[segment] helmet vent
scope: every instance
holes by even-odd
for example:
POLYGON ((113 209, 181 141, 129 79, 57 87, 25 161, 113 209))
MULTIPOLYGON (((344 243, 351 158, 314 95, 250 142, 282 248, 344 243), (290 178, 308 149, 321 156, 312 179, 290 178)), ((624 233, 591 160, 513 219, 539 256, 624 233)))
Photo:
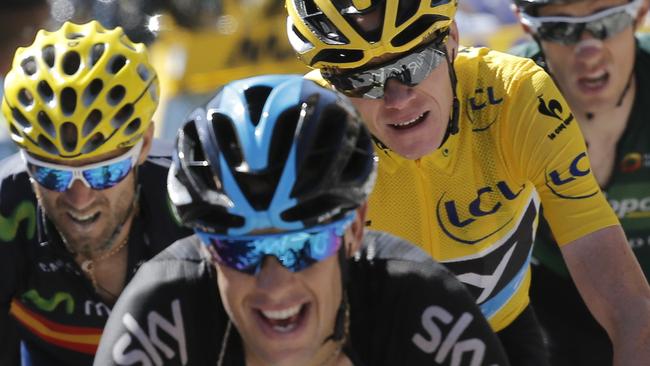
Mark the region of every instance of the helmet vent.
POLYGON ((66 38, 70 40, 74 40, 76 39, 83 38, 84 36, 84 35, 80 33, 75 32, 73 33, 68 33, 66 34, 66 38))
POLYGON ((69 116, 73 114, 76 108, 77 100, 77 95, 74 89, 70 88, 71 87, 66 87, 61 91, 60 100, 61 105, 61 109, 65 116, 69 116))
POLYGON ((145 65, 141 64, 139 64, 137 68, 137 72, 142 81, 146 81, 149 80, 150 75, 149 71, 145 65))
POLYGON ((93 103, 103 88, 103 83, 101 79, 93 79, 90 83, 86 88, 83 93, 83 97, 82 97, 84 104, 86 107, 93 103))
MULTIPOLYGON (((411 18, 416 15, 418 8, 420 4, 418 1, 408 0, 401 0, 399 2, 395 26, 398 27, 411 18)), ((437 2, 445 2, 449 2, 449 0, 439 1, 431 0, 432 3, 431 7, 438 6, 433 4, 437 2)))
POLYGON ((140 118, 136 118, 130 122, 129 123, 125 129, 124 133, 128 135, 130 135, 138 131, 141 125, 141 120, 140 118))
POLYGON ((37 115, 37 120, 41 128, 42 129, 53 138, 57 137, 56 136, 56 130, 54 126, 54 125, 49 117, 46 112, 42 111, 40 111, 37 115))
POLYGON ((39 135, 37 139, 38 146, 42 149, 53 155, 59 155, 59 152, 55 145, 46 137, 42 135, 39 135))
POLYGON ((15 126, 14 124, 9 124, 10 131, 12 135, 19 138, 23 138, 19 131, 18 130, 15 126))
POLYGON ((81 153, 86 154, 94 151, 103 144, 105 140, 104 136, 100 133, 97 133, 91 137, 84 145, 81 150, 81 153))
POLYGON ((77 145, 78 137, 78 131, 76 125, 71 122, 66 122, 61 125, 60 130, 61 141, 64 148, 66 152, 70 152, 74 151, 77 145))
POLYGON ((346 63, 350 63, 360 61, 363 57, 363 51, 359 50, 341 49, 324 49, 317 53, 311 61, 312 65, 320 61, 341 64, 346 63))
POLYGON ((278 171, 278 178, 290 151, 296 131, 297 124, 300 118, 300 108, 296 107, 284 111, 278 118, 273 133, 269 151, 269 160, 268 165, 273 168, 277 167, 278 171))
POLYGON ((107 97, 107 100, 110 105, 115 106, 120 103, 123 99, 125 95, 126 91, 124 87, 120 85, 117 85, 110 90, 107 97))
POLYGON ((105 45, 101 43, 99 43, 92 46, 90 57, 90 65, 91 67, 95 65, 99 60, 103 54, 105 50, 105 45))
POLYGON ((30 107, 34 103, 34 99, 32 94, 26 89, 25 90, 24 88, 20 90, 18 94, 18 98, 21 104, 26 107, 30 107))
POLYGON ((54 46, 50 45, 46 46, 42 49, 42 57, 45 63, 51 68, 54 66, 55 60, 55 50, 54 46))
POLYGON ((342 141, 346 129, 347 117, 346 111, 337 106, 328 106, 323 111, 320 117, 320 123, 314 123, 319 128, 309 141, 301 142, 298 151, 306 151, 306 156, 300 160, 299 172, 292 196, 301 196, 310 190, 321 185, 324 176, 328 176, 323 173, 330 170, 334 161, 332 157, 342 155, 338 151, 342 141), (301 145, 307 143, 312 144, 302 147, 301 149, 301 145))
POLYGON ((423 35, 426 31, 430 29, 436 22, 449 20, 449 18, 445 16, 437 15, 423 15, 401 32, 394 37, 391 41, 391 45, 395 47, 400 47, 423 35))
POLYGON ((261 86, 257 86, 246 89, 244 93, 247 102, 249 115, 250 119, 254 126, 256 126, 259 124, 264 105, 268 97, 273 89, 271 87, 261 86))
POLYGON ((236 169, 242 165, 243 161, 243 156, 237 136, 233 127, 231 119, 220 113, 214 113, 211 118, 213 127, 214 133, 217 138, 218 146, 227 161, 229 166, 235 167, 236 169))
POLYGON ((69 75, 73 75, 80 69, 81 63, 80 57, 78 53, 74 51, 70 51, 64 55, 63 60, 62 67, 65 74, 69 75))
POLYGON ((126 57, 122 55, 115 55, 111 60, 108 67, 108 71, 112 74, 117 74, 126 64, 126 57))
POLYGON ((37 70, 37 64, 34 57, 30 56, 22 61, 21 63, 21 67, 26 75, 31 76, 35 74, 37 70))
POLYGON ((29 128, 33 126, 31 124, 18 109, 14 108, 12 108, 12 114, 14 119, 24 128, 29 128))
POLYGON ((82 132, 82 137, 87 137, 97 126, 101 122, 102 118, 102 114, 99 110, 95 109, 90 112, 85 121, 83 125, 82 132))
POLYGON ((132 104, 126 104, 118 111, 111 122, 111 125, 116 129, 122 127, 133 114, 134 110, 134 108, 132 104))
POLYGON ((366 129, 360 129, 358 138, 357 139, 357 143, 348 160, 341 174, 341 182, 346 183, 354 182, 360 180, 364 181, 372 169, 372 164, 367 164, 372 159, 368 159, 368 151, 372 151, 372 143, 371 138, 366 129))
POLYGON ((38 93, 43 100, 44 102, 49 103, 53 100, 54 94, 53 90, 52 89, 48 83, 44 80, 43 80, 38 83, 37 89, 38 93))

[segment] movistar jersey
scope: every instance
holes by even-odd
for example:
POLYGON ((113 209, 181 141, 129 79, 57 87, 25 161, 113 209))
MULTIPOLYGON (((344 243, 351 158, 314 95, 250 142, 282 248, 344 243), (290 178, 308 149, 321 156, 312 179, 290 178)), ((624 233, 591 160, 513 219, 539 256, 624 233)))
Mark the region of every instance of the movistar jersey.
POLYGON ((513 321, 527 305, 530 280, 529 266, 540 204, 542 202, 558 242, 563 245, 602 228, 617 224, 617 219, 609 207, 591 173, 585 145, 577 123, 567 104, 548 75, 532 61, 481 48, 462 48, 454 64, 458 80, 457 92, 460 103, 459 132, 451 137, 436 151, 418 160, 407 160, 378 143, 379 169, 377 182, 369 203, 368 224, 373 229, 386 231, 415 243, 449 268, 467 285, 495 330, 501 330, 513 321))
MULTIPOLYGON (((32 359, 32 366, 91 365, 105 323, 109 316, 112 305, 104 302, 95 292, 92 284, 84 275, 72 256, 65 248, 58 233, 51 222, 46 219, 37 203, 25 166, 19 155, 15 154, 0 163, 0 265, 2 276, 0 283, 0 340, 4 337, 10 323, 10 312, 16 322, 24 348, 23 353, 32 359)), ((165 180, 170 160, 171 146, 155 140, 148 160, 138 168, 140 191, 139 210, 130 229, 128 245, 127 282, 142 262, 152 257, 178 238, 191 233, 180 228, 173 219, 167 205, 165 180)), ((8 342, 0 345, 2 353, 8 353, 8 342)))
MULTIPOLYGON (((610 204, 620 220, 630 245, 643 269, 646 277, 650 278, 650 125, 647 120, 650 113, 650 54, 650 34, 639 35, 635 63, 636 92, 634 102, 626 128, 617 145, 616 152, 616 164, 610 181, 603 189, 610 204)), ((569 275, 560 252, 556 247, 547 224, 543 223, 540 228, 538 240, 536 242, 534 255, 541 263, 558 274, 568 278, 569 275)), ((539 50, 533 42, 514 51, 534 59, 539 59, 539 50)))
MULTIPOLYGON (((404 365, 493 366, 508 365, 502 347, 467 291, 452 274, 420 250, 404 241, 383 233, 367 232, 362 251, 347 263, 348 276, 347 291, 350 310, 349 342, 343 350, 356 366, 404 365)), ((144 265, 125 290, 114 308, 106 327, 95 361, 95 366, 126 365, 229 365, 236 366, 245 365, 242 340, 235 326, 227 333, 229 318, 220 299, 215 270, 210 256, 195 235, 178 242, 144 265), (222 363, 217 362, 222 354, 222 363)))

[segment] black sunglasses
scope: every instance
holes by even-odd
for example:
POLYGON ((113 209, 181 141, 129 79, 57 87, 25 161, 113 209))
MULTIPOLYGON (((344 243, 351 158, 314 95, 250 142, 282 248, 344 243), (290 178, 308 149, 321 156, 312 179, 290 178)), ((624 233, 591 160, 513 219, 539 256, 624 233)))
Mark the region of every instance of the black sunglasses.
POLYGON ((332 73, 325 69, 321 71, 322 76, 339 91, 349 97, 379 99, 383 97, 385 85, 388 80, 393 78, 408 86, 415 86, 422 82, 435 69, 446 60, 446 54, 444 50, 444 43, 434 41, 414 49, 403 56, 389 61, 382 65, 376 65, 343 73, 332 73))
POLYGON ((636 0, 627 4, 607 9, 585 17, 556 16, 546 17, 535 17, 522 12, 522 22, 526 25, 530 27, 532 32, 536 34, 542 40, 560 43, 567 45, 572 45, 579 42, 583 32, 587 31, 596 38, 603 40, 621 32, 633 24, 643 0, 636 0))

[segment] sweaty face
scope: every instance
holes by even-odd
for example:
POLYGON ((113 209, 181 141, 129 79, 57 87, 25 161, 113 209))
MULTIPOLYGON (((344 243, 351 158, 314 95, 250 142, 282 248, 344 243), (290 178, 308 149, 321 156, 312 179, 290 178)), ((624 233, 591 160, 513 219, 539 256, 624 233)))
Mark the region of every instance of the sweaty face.
MULTIPOLYGON (((121 223, 129 224, 132 217, 128 218, 131 213, 135 196, 135 176, 132 168, 127 176, 115 186, 102 190, 94 190, 88 187, 82 181, 75 180, 70 188, 63 192, 59 192, 46 189, 37 182, 32 183, 39 202, 48 217, 54 224, 71 251, 91 257, 91 252, 104 251, 112 244, 111 237, 121 223)), ((123 154, 129 149, 123 149, 89 159, 79 159, 73 163, 56 161, 50 161, 56 164, 64 164, 70 166, 82 166, 105 161, 123 154)), ((152 124, 143 137, 143 146, 137 159, 139 165, 145 161, 151 147, 153 135, 153 126, 152 124)), ((123 230, 129 230, 126 224, 123 230)))
MULTIPOLYGON (((421 82, 414 86, 408 86, 395 79, 388 80, 385 85, 384 95, 381 99, 351 98, 353 103, 360 113, 372 134, 394 151, 404 157, 415 160, 420 158, 434 151, 440 147, 446 133, 450 118, 453 98, 449 69, 447 62, 442 62, 421 82)), ((456 25, 452 24, 446 47, 447 58, 452 59, 457 45, 457 30, 456 25)), ((383 55, 370 63, 380 65, 404 55, 383 55)))
POLYGON ((383 98, 375 99, 351 98, 353 103, 360 113, 372 134, 397 153, 409 159, 418 159, 437 149, 441 144, 447 129, 453 97, 447 63, 436 68, 424 81, 417 85, 412 87, 407 86, 395 80, 389 80, 386 85, 383 98))
MULTIPOLYGON (((116 185, 110 188, 102 190, 93 190, 77 179, 69 189, 63 192, 50 191, 34 181, 33 186, 39 201, 49 219, 53 222, 71 251, 88 254, 98 250, 104 250, 106 246, 111 244, 110 240, 116 229, 125 219, 130 212, 133 204, 135 194, 134 175, 132 170, 127 177, 116 185)), ((120 151, 95 158, 76 161, 73 166, 86 165, 107 160, 115 156, 119 156, 124 151, 120 151)))
POLYGON ((335 319, 342 296, 342 290, 339 264, 337 255, 333 255, 299 272, 292 272, 283 267, 274 257, 266 257, 259 273, 253 276, 238 271, 223 265, 217 264, 219 290, 225 309, 244 340, 247 365, 310 365, 314 360, 326 358, 335 351, 335 345, 331 342, 323 343, 333 332, 335 319))
MULTIPOLYGON (((635 42, 633 37, 634 31, 634 26, 630 26, 621 32, 603 40, 599 40, 588 32, 583 32, 581 40, 576 45, 566 45, 556 42, 542 41, 542 45, 549 69, 574 111, 581 113, 613 108, 618 102, 630 77, 634 63, 635 42)), ((627 0, 596 0, 594 1, 583 1, 562 5, 547 5, 539 9, 539 16, 567 16, 584 17, 609 8, 626 4, 627 0)))

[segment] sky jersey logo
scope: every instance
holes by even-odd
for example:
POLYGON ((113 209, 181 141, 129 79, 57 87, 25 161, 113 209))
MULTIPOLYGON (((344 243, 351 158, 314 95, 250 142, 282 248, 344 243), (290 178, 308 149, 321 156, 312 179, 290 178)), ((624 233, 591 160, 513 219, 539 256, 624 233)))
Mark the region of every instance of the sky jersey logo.
POLYGON ((463 334, 470 325, 474 319, 473 315, 466 312, 462 314, 456 319, 445 309, 439 306, 429 306, 423 312, 421 318, 421 322, 425 334, 417 333, 413 335, 412 342, 422 351, 426 353, 435 355, 434 360, 436 364, 447 364, 451 366, 479 366, 483 365, 486 348, 485 343, 481 340, 476 338, 466 339, 462 339, 463 334), (450 330, 445 335, 440 325, 444 327, 451 326, 450 330), (466 361, 471 354, 470 362, 460 363, 465 359, 466 361))
POLYGON ((127 313, 123 316, 122 321, 128 332, 122 335, 115 344, 112 351, 112 356, 115 363, 121 365, 161 366, 165 364, 163 358, 172 359, 178 354, 182 365, 187 365, 188 360, 187 347, 179 298, 171 301, 172 318, 171 322, 156 311, 148 312, 146 328, 139 324, 131 314, 127 313), (160 330, 166 334, 166 339, 170 338, 176 341, 177 345, 168 345, 160 338, 160 330), (138 342, 139 346, 131 347, 138 342))

